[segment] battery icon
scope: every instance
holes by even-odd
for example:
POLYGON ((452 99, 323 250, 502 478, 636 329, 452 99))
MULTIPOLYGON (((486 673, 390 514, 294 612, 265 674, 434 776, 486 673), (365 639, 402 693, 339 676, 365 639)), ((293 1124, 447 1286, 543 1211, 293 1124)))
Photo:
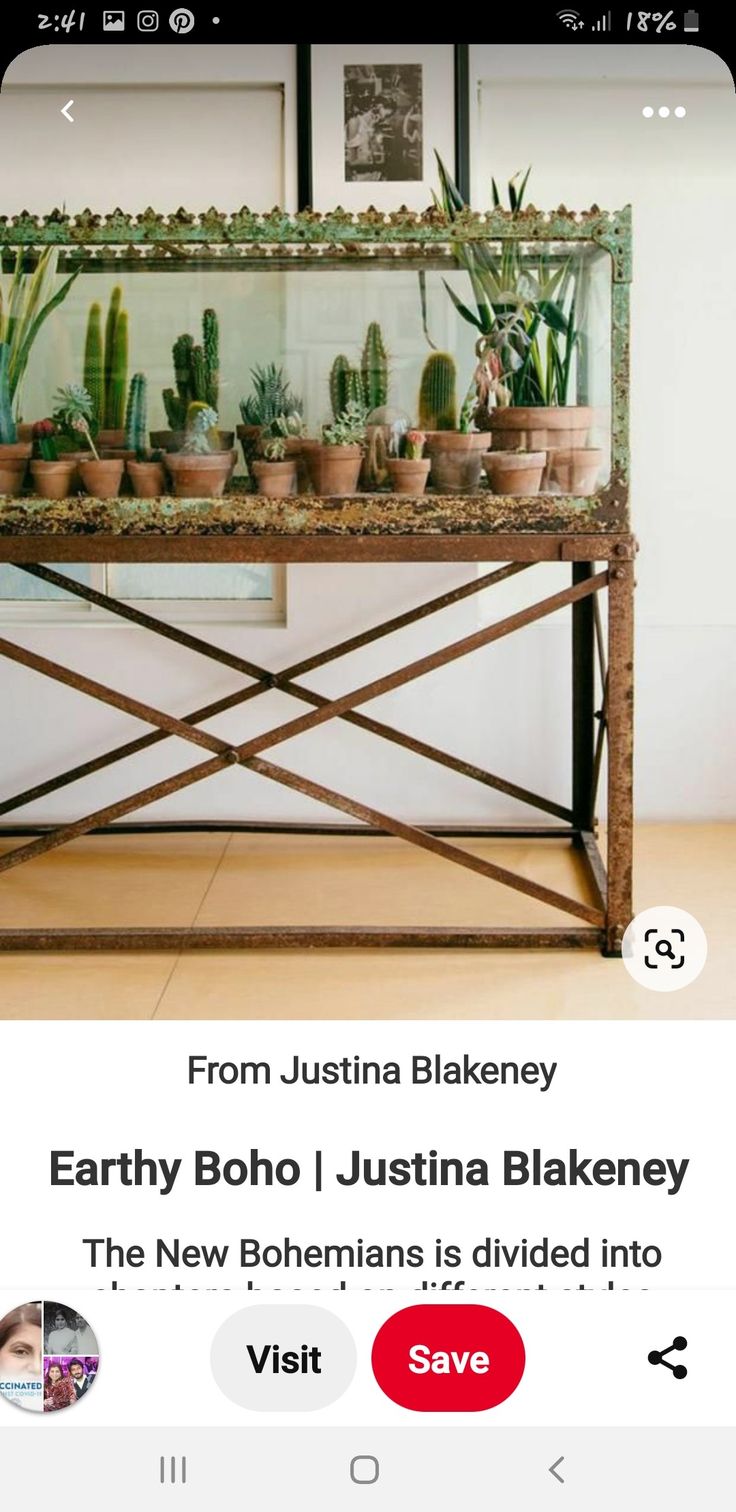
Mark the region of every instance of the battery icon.
POLYGON ((699 16, 697 12, 693 10, 687 10, 684 16, 684 32, 697 32, 699 29, 699 16))

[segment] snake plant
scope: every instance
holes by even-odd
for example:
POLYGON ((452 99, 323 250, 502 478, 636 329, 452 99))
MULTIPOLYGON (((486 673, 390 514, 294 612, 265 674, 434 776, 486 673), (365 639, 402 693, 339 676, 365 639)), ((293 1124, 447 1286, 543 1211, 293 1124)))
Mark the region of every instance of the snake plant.
POLYGON ((41 250, 33 272, 24 272, 24 252, 19 248, 14 269, 7 286, 4 290, 0 278, 0 342, 8 346, 7 381, 10 400, 14 407, 15 415, 19 417, 22 386, 33 343, 47 318, 65 299, 80 270, 75 271, 56 289, 59 252, 58 248, 48 247, 41 250))
MULTIPOLYGON (((520 406, 566 405, 568 397, 573 356, 580 335, 576 328, 577 278, 572 256, 560 262, 541 250, 532 258, 516 240, 506 239, 498 256, 486 242, 458 241, 454 249, 457 262, 468 274, 472 302, 464 302, 446 280, 442 281, 458 314, 476 329, 477 383, 479 403, 486 408, 493 398, 496 404, 520 406)), ((441 158, 436 154, 440 179, 440 194, 434 196, 436 206, 452 224, 467 207, 441 158)), ((508 207, 513 217, 521 212, 531 169, 521 177, 517 174, 508 183, 508 207)), ((421 283, 425 335, 427 331, 426 284, 421 283)), ((496 182, 492 180, 493 205, 500 209, 501 201, 496 182)))

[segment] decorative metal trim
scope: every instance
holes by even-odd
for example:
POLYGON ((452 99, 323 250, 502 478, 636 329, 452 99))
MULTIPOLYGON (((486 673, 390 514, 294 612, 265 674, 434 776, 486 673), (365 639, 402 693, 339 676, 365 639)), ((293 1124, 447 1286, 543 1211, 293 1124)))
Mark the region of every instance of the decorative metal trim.
POLYGON ((278 208, 259 214, 245 207, 229 214, 212 207, 199 215, 181 208, 167 217, 150 207, 137 214, 117 209, 104 217, 88 209, 73 217, 58 209, 41 218, 25 211, 14 217, 0 217, 0 249, 57 245, 88 256, 97 248, 124 249, 133 255, 137 248, 150 247, 174 258, 181 249, 210 256, 219 248, 248 248, 267 253, 269 248, 289 248, 294 255, 316 256, 325 248, 338 255, 374 255, 383 248, 414 249, 479 240, 593 242, 608 251, 613 261, 615 283, 631 281, 631 207, 612 213, 595 207, 577 212, 561 207, 548 213, 531 206, 514 213, 500 208, 483 212, 464 210, 450 223, 438 207, 415 213, 404 206, 388 213, 371 207, 357 214, 338 207, 328 214, 307 210, 292 215, 278 208))

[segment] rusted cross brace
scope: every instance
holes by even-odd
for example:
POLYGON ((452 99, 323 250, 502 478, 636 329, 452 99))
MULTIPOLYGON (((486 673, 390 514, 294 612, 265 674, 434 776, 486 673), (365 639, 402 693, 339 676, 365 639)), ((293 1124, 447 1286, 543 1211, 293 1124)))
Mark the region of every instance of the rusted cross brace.
POLYGON ((399 837, 599 926, 605 921, 602 912, 496 866, 414 826, 410 826, 257 758, 260 752, 303 733, 503 637, 603 588, 609 582, 606 570, 411 663, 336 699, 323 701, 309 713, 288 721, 234 747, 213 735, 108 688, 6 640, 0 640, 0 654, 135 715, 166 732, 216 752, 212 758, 73 823, 62 826, 0 858, 0 871, 5 871, 126 814, 202 780, 230 764, 242 764, 399 837))
MULTIPOLYGON (((527 569, 532 563, 515 563, 504 566, 354 636, 275 674, 248 660, 97 591, 47 567, 24 565, 19 570, 56 585, 141 627, 255 679, 252 684, 183 717, 183 723, 196 725, 275 688, 318 707, 328 702, 325 697, 295 682, 295 678, 359 649, 527 569)), ((486 786, 568 822, 573 818, 570 810, 558 803, 372 718, 349 711, 339 716, 345 721, 486 786)), ((171 731, 160 729, 128 742, 1 802, 1 816, 168 738, 171 731)))

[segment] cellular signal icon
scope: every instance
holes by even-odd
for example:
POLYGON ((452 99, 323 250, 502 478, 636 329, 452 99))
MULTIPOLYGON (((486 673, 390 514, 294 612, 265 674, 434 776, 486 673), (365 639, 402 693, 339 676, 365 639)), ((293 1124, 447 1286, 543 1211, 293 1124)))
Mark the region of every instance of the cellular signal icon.
POLYGON ((570 9, 566 9, 557 13, 558 19, 569 29, 574 30, 578 30, 583 28, 585 24, 579 12, 570 9))
POLYGON ((592 25, 591 29, 596 32, 604 32, 612 30, 612 14, 610 11, 602 15, 600 20, 592 25))

